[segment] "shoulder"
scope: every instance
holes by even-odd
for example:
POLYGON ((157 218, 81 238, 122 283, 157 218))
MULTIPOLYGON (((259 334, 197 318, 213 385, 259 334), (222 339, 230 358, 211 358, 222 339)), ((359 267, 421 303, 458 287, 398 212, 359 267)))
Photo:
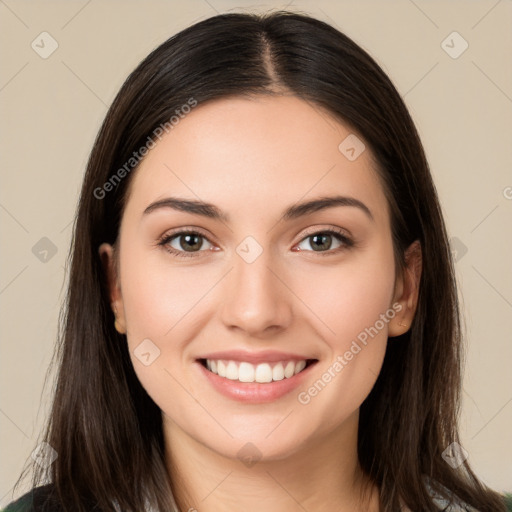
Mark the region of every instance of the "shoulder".
MULTIPOLYGON (((431 497, 434 504, 440 512, 479 512, 478 510, 461 500, 454 494, 445 487, 425 476, 426 488, 431 497), (434 487, 437 487, 439 490, 435 492, 434 487)), ((508 512, 512 512, 512 493, 503 492, 500 493, 505 509, 499 509, 508 512)), ((400 503, 402 512, 412 512, 400 499, 400 503)))
MULTIPOLYGON (((458 499, 454 505, 450 505, 445 508, 439 509, 447 512, 478 512, 478 510, 472 507, 458 499)), ((504 510, 507 512, 512 512, 512 494, 503 493, 501 495, 505 506, 504 510)), ((445 506, 447 502, 442 503, 436 502, 437 505, 445 506)))
POLYGON ((51 483, 43 486, 37 487, 28 492, 15 501, 11 502, 2 512, 63 512, 63 510, 54 498, 54 487, 51 483))
MULTIPOLYGON (((479 512, 477 510, 458 498, 456 495, 451 492, 445 487, 427 477, 425 478, 427 490, 431 496, 434 503, 442 512, 479 512), (442 490, 442 494, 434 490, 434 486, 442 490)), ((512 493, 502 492, 504 493, 500 493, 504 503, 506 512, 512 512, 512 493)))
POLYGON ((504 499, 506 507, 506 510, 512 512, 512 493, 505 493, 504 495, 504 499))

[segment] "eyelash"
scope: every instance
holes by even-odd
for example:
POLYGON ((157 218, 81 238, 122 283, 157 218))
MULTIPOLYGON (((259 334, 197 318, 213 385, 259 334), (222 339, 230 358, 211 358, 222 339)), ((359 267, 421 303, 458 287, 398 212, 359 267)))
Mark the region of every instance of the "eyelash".
MULTIPOLYGON (((355 242, 342 231, 334 228, 328 228, 330 229, 316 231, 307 234, 300 240, 299 244, 308 238, 322 234, 327 235, 331 235, 338 239, 342 244, 341 246, 335 249, 330 249, 326 251, 315 251, 309 250, 304 252, 313 252, 323 256, 329 256, 351 248, 355 246, 355 242)), ((182 235, 196 235, 201 237, 212 243, 204 234, 198 231, 193 229, 189 230, 181 230, 176 232, 164 234, 158 241, 158 246, 163 246, 165 250, 174 256, 179 257, 193 257, 197 254, 206 251, 196 251, 189 252, 176 250, 168 245, 173 239, 182 235)))

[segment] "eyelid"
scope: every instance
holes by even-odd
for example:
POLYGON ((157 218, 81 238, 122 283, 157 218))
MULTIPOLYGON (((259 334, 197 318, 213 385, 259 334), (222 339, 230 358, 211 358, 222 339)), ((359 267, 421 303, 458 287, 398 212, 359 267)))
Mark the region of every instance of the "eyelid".
POLYGON ((189 226, 185 226, 178 228, 172 229, 165 232, 157 239, 160 241, 167 238, 182 234, 186 234, 195 233, 201 235, 211 243, 214 243, 210 238, 214 238, 202 228, 195 226, 191 225, 189 226))
POLYGON ((306 238, 315 234, 323 233, 328 232, 334 232, 348 239, 353 239, 352 233, 346 229, 335 226, 329 225, 324 227, 317 227, 309 228, 304 232, 303 232, 299 241, 303 241, 305 237, 306 238))

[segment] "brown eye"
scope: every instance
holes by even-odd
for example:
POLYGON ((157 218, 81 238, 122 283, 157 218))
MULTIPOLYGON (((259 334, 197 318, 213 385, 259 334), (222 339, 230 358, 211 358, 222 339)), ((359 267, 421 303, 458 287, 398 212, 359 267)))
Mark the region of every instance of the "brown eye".
POLYGON ((203 234, 193 231, 182 231, 180 232, 164 236, 158 245, 164 246, 167 251, 177 256, 194 256, 194 253, 198 253, 203 252, 209 248, 204 249, 205 242, 211 246, 211 244, 203 234))
POLYGON ((327 230, 321 231, 306 236, 297 247, 301 250, 312 252, 327 252, 331 253, 336 252, 339 250, 353 246, 353 242, 343 233, 333 230, 327 230), (307 242, 311 250, 306 247, 300 247, 307 242))
POLYGON ((198 250, 202 248, 203 242, 203 236, 193 233, 188 234, 181 234, 174 237, 178 242, 179 248, 188 252, 192 251, 193 252, 198 250))
POLYGON ((322 234, 316 234, 309 237, 310 241, 311 248, 318 248, 322 250, 328 250, 331 248, 333 236, 328 234, 322 234))

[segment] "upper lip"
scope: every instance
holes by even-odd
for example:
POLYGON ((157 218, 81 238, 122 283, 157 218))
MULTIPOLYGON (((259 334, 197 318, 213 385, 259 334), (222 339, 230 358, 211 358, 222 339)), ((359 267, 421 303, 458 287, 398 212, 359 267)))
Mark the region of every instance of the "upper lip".
POLYGON ((248 362, 254 364, 268 362, 290 361, 288 360, 298 361, 314 359, 314 358, 287 352, 269 350, 257 352, 251 352, 239 350, 230 350, 206 354, 197 359, 224 360, 230 360, 242 362, 248 362))

